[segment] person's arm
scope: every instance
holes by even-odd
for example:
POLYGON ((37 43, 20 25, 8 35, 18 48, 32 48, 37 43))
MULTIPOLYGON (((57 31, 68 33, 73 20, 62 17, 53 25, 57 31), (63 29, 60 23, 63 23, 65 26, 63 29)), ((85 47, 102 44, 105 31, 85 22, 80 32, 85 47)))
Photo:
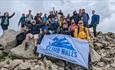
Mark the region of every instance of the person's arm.
POLYGON ((90 41, 91 41, 90 34, 90 32, 88 28, 84 28, 86 29, 87 36, 87 40, 90 41))
POLYGON ((18 27, 19 26, 22 20, 22 17, 21 17, 18 23, 18 27))
POLYGON ((12 18, 15 14, 15 12, 10 16, 7 18, 12 18))
POLYGON ((56 15, 56 13, 54 7, 53 8, 54 15, 56 15))

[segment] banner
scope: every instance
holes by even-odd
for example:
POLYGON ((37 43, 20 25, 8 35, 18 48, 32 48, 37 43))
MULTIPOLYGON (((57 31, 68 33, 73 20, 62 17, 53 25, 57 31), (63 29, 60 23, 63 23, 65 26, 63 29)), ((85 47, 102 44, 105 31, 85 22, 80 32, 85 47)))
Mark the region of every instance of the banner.
POLYGON ((40 46, 38 46, 37 52, 45 55, 60 59, 65 60, 65 61, 80 65, 86 68, 88 68, 88 63, 89 49, 89 45, 87 41, 85 40, 80 40, 67 35, 58 34, 54 34, 52 35, 45 35, 42 40, 40 46))

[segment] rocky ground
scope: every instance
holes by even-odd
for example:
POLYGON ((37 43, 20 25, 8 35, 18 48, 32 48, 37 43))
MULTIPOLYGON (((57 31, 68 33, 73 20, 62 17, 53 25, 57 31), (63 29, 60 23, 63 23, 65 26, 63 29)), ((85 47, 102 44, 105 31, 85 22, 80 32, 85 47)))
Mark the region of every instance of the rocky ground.
MULTIPOLYGON (((15 41, 16 35, 19 33, 12 30, 7 30, 0 38, 0 70, 64 70, 65 67, 68 70, 87 70, 85 69, 84 68, 79 66, 80 65, 76 65, 68 63, 69 64, 65 65, 65 62, 61 60, 56 59, 49 57, 45 57, 41 59, 40 59, 36 56, 33 54, 33 44, 31 40, 30 43, 29 47, 31 47, 26 51, 24 51, 24 41, 21 45, 17 46, 16 45, 16 39, 15 41)), ((90 70, 115 70, 115 34, 110 32, 106 33, 98 32, 98 35, 95 39, 94 37, 92 43, 94 46, 94 48, 90 48, 91 58, 92 66, 90 70)))

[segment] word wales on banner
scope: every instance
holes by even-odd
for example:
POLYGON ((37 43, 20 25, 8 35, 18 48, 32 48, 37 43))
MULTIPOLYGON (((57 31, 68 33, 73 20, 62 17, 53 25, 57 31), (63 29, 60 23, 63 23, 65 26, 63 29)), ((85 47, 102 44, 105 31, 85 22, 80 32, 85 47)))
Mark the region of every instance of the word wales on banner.
POLYGON ((65 60, 65 61, 80 65, 86 68, 88 68, 88 64, 89 48, 89 44, 88 42, 84 40, 81 40, 68 36, 69 35, 55 34, 53 35, 45 35, 42 40, 40 46, 38 46, 37 52, 45 55, 60 59, 65 60))

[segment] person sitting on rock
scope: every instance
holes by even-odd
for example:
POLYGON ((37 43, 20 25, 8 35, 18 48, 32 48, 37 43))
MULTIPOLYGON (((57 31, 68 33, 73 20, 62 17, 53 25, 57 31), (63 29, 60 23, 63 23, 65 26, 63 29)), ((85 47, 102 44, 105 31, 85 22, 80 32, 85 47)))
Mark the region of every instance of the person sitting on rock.
POLYGON ((36 54, 37 47, 37 43, 39 38, 40 29, 40 25, 35 23, 37 22, 34 20, 33 19, 31 24, 26 24, 26 25, 29 29, 27 32, 25 42, 25 50, 27 50, 28 46, 28 44, 29 40, 33 38, 34 40, 34 46, 35 44, 34 53, 36 54))
POLYGON ((4 31, 8 29, 9 23, 9 19, 13 17, 15 14, 14 12, 10 17, 8 12, 5 12, 3 16, 0 16, 1 20, 1 26, 3 30, 4 31))
POLYGON ((71 26, 70 24, 69 28, 70 31, 71 33, 72 38, 74 35, 73 34, 74 30, 78 27, 73 19, 71 22, 71 26))
POLYGON ((78 27, 74 30, 74 37, 77 38, 85 40, 89 40, 90 42, 90 36, 88 28, 84 26, 83 21, 79 21, 78 23, 78 27))

